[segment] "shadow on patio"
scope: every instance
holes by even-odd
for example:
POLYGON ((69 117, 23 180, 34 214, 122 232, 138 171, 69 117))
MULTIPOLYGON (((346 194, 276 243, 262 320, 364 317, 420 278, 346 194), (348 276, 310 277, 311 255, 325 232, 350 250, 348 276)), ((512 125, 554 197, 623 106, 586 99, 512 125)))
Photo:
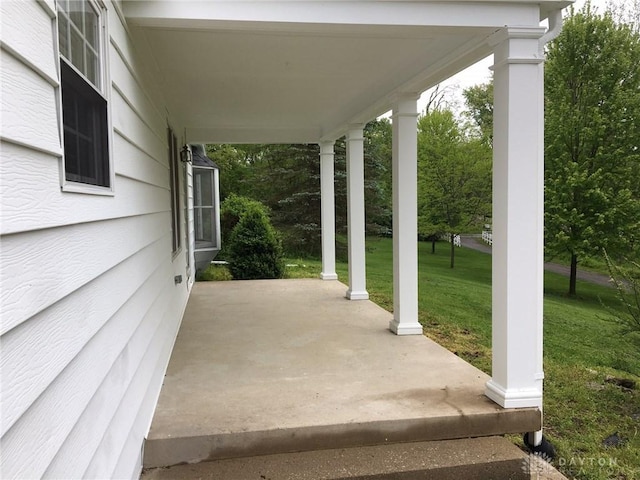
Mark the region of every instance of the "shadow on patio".
POLYGON ((488 376, 424 336, 396 336, 387 329, 391 314, 369 301, 349 301, 344 298, 346 287, 340 282, 308 279, 195 283, 174 348, 145 448, 144 467, 155 467, 210 460, 286 452, 496 435, 539 430, 541 418, 537 408, 504 410, 483 395, 488 376))

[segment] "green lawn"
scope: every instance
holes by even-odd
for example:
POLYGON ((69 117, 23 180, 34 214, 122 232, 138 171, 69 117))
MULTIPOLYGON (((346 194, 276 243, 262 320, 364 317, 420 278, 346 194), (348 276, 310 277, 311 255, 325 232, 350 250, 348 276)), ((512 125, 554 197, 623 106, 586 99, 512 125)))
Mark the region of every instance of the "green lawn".
MULTIPOLYGON (((558 454, 557 467, 570 478, 599 480, 608 479, 629 480, 640 478, 640 348, 610 320, 602 304, 618 308, 614 289, 578 282, 578 297, 574 299, 564 296, 568 286, 567 278, 547 272, 545 276, 545 405, 545 433, 555 446, 558 454), (607 381, 608 376, 636 381, 635 390, 627 390, 607 381), (604 447, 603 440, 616 432, 625 442, 617 447, 604 447)), ((456 269, 449 269, 449 246, 445 243, 438 243, 436 254, 431 254, 431 244, 421 243, 419 247, 419 298, 420 320, 425 327, 426 334, 479 368, 490 374, 491 363, 491 256, 467 249, 456 249, 456 269)), ((367 240, 367 286, 371 299, 388 310, 392 310, 392 240, 372 238, 367 240)), ((287 263, 297 266, 286 268, 289 278, 317 277, 321 269, 319 260, 287 259, 287 263)), ((348 277, 347 264, 339 262, 336 267, 339 278, 345 282, 348 277)))
MULTIPOLYGON (((579 282, 577 299, 566 298, 568 282, 565 277, 547 272, 545 278, 545 432, 557 449, 559 459, 556 464, 567 476, 582 479, 640 479, 640 390, 628 391, 604 380, 609 376, 635 380, 640 389, 640 356, 637 345, 621 334, 618 326, 610 320, 602 304, 618 307, 613 289, 579 282), (604 448, 602 441, 615 432, 627 441, 623 446, 604 448)), ((491 256, 467 249, 456 249, 456 269, 449 269, 449 244, 438 244, 435 255, 431 254, 431 244, 421 243, 419 247, 419 297, 420 321, 426 326, 426 334, 489 374, 491 367, 491 256)), ((368 239, 367 286, 373 300, 385 308, 392 310, 392 242, 388 239, 368 239)), ((337 268, 340 279, 347 279, 347 264, 339 263, 337 268)))

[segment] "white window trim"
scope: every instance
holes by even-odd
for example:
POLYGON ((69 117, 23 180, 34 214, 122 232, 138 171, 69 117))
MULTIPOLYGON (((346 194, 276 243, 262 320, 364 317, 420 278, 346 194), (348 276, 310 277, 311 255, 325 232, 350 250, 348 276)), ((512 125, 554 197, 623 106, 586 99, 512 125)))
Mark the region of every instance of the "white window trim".
POLYGON ((57 97, 58 123, 59 137, 62 154, 59 164, 61 191, 71 193, 77 193, 94 195, 115 196, 115 175, 113 157, 113 133, 111 107, 111 89, 109 51, 109 33, 107 20, 109 13, 107 5, 101 0, 87 0, 99 13, 99 27, 100 31, 98 37, 100 57, 99 65, 100 69, 100 80, 101 90, 97 89, 90 81, 86 81, 106 102, 107 128, 109 183, 108 187, 89 184, 67 180, 66 175, 64 149, 64 128, 62 98, 62 87, 60 61, 64 61, 84 78, 86 78, 71 62, 64 59, 60 53, 58 30, 58 11, 56 7, 53 29, 57 71, 59 82, 59 86, 56 93, 57 97))
POLYGON ((185 233, 188 226, 181 212, 182 182, 184 177, 183 172, 183 164, 180 158, 180 144, 177 136, 170 124, 167 124, 168 139, 169 167, 169 173, 170 183, 169 188, 171 199, 171 222, 172 228, 171 232, 172 236, 172 262, 183 252, 183 244, 187 241, 185 233), (171 176, 171 169, 175 168, 175 178, 171 176), (175 166, 171 165, 175 160, 175 166), (174 244, 176 248, 173 250, 174 244))

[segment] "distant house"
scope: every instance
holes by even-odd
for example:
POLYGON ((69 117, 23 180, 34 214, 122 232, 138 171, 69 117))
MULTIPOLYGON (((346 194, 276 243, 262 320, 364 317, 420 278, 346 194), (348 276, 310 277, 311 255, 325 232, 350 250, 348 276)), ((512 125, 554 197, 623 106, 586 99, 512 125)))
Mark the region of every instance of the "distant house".
POLYGON ((389 328, 401 335, 422 333, 417 317, 416 184, 416 100, 421 92, 492 53, 495 59, 494 207, 493 212, 494 272, 494 368, 486 395, 505 407, 542 405, 542 157, 543 153, 542 46, 558 29, 559 10, 571 2, 557 0, 327 1, 209 1, 7 0, 0 2, 1 129, 0 190, 1 273, 1 478, 136 478, 140 473, 142 447, 195 274, 194 183, 186 146, 195 143, 317 143, 321 144, 323 204, 323 279, 335 279, 333 223, 333 142, 346 134, 348 158, 350 267, 348 299, 367 298, 364 265, 363 124, 388 110, 393 110, 394 166, 395 317, 389 328), (538 23, 549 16, 550 33, 538 23))

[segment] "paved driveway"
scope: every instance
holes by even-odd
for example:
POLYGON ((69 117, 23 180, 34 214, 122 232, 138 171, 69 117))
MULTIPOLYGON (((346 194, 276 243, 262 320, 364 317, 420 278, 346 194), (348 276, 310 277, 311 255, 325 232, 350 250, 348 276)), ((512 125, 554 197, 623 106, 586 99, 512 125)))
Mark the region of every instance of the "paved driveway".
MULTIPOLYGON (((604 286, 613 286, 608 275, 582 270, 579 268, 577 272, 577 278, 580 280, 604 286)), ((486 253, 491 254, 492 247, 483 242, 480 237, 468 235, 469 236, 461 236, 461 245, 464 247, 469 248, 486 253)), ((570 267, 555 263, 545 262, 544 266, 545 270, 549 271, 568 277, 570 276, 570 267)))

